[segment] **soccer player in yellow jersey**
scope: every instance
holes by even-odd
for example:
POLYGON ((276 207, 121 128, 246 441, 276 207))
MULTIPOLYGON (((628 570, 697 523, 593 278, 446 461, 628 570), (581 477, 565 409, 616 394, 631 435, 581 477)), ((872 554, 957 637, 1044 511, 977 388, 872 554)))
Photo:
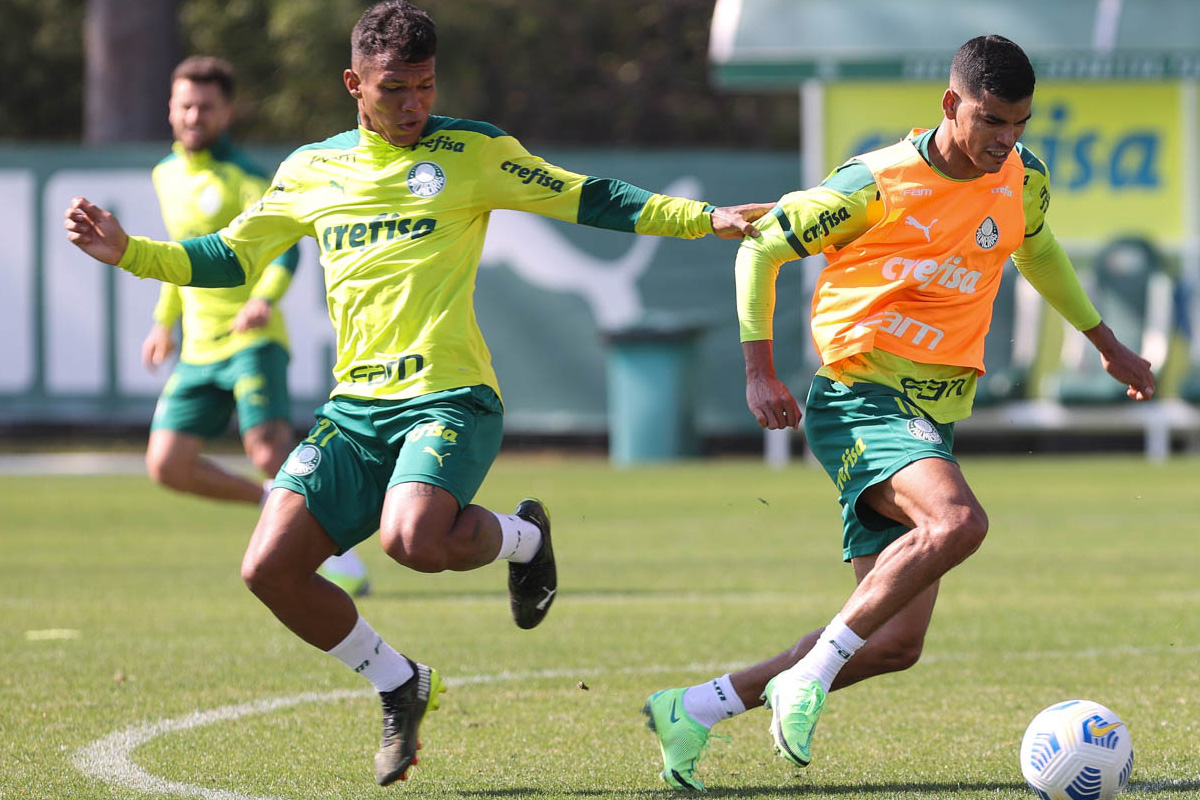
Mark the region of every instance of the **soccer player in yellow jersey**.
MULTIPOLYGON (((260 503, 264 491, 261 484, 225 470, 201 454, 206 439, 222 434, 236 407, 244 448, 251 462, 267 475, 275 475, 296 442, 288 421, 290 413, 286 381, 287 339, 282 314, 274 308, 289 286, 297 260, 293 250, 265 269, 256 283, 230 288, 192 288, 163 283, 150 332, 143 345, 143 360, 151 369, 160 365, 176 350, 174 328, 182 316, 183 345, 180 362, 167 384, 156 409, 146 460, 151 479, 173 489, 218 499, 260 503)), ((175 140, 171 153, 151 173, 170 238, 180 240, 216 232, 262 196, 270 179, 229 141, 228 131, 233 119, 234 73, 228 62, 209 56, 193 56, 178 64, 172 75, 169 118, 175 140)))
POLYGON ((851 159, 816 188, 786 195, 760 224, 762 238, 744 240, 736 261, 736 279, 749 408, 765 429, 797 428, 802 410, 774 370, 772 332, 776 275, 785 262, 820 252, 828 258, 812 299, 812 334, 823 361, 809 392, 804 419, 807 442, 838 488, 843 520, 843 555, 853 567, 858 586, 827 627, 804 635, 794 646, 758 664, 695 686, 655 692, 643 710, 660 743, 664 780, 676 789, 704 789, 694 772, 715 723, 764 703, 772 712, 770 731, 779 754, 802 768, 810 762, 812 733, 830 691, 876 675, 908 668, 918 660, 937 596, 940 577, 980 547, 988 528, 987 517, 952 456, 953 423, 968 416, 983 363, 983 345, 1004 262, 1010 256, 1027 280, 1098 349, 1105 367, 1135 401, 1148 399, 1156 386, 1148 363, 1118 341, 1091 304, 1044 218, 1050 199, 1044 164, 1018 142, 1031 113, 1035 75, 1022 49, 1002 36, 982 36, 963 44, 953 59, 939 126, 933 131, 915 131, 895 145, 851 159))
POLYGON ((139 275, 184 285, 237 286, 254 279, 266 263, 307 234, 318 241, 337 347, 332 398, 318 411, 316 424, 282 467, 245 555, 241 574, 249 587, 290 630, 368 679, 382 696, 384 737, 374 765, 380 785, 405 777, 417 754, 419 725, 443 688, 437 671, 397 653, 360 617, 351 598, 316 573, 324 558, 354 546, 378 529, 384 550, 399 563, 417 571, 471 570, 502 559, 508 561, 510 605, 519 628, 539 625, 558 593, 549 517, 540 500, 526 499, 507 515, 470 503, 500 448, 503 409, 496 376, 474 314, 472 294, 490 211, 504 207, 614 230, 692 238, 712 233, 730 239, 758 233, 752 224, 771 204, 723 208, 648 192, 621 181, 574 174, 528 153, 517 140, 489 124, 431 114, 436 92, 436 30, 428 14, 404 0, 386 0, 364 11, 351 36, 351 63, 343 82, 357 104, 358 128, 296 151, 282 163, 266 196, 216 234, 172 244, 127 236, 113 216, 82 198, 74 198, 64 220, 69 238, 89 255, 139 275))
MULTIPOLYGON (((267 476, 275 476, 295 444, 287 382, 288 342, 282 311, 275 308, 291 284, 298 253, 293 247, 274 260, 252 284, 223 288, 181 287, 164 282, 154 313, 154 324, 143 344, 142 359, 149 369, 158 368, 176 349, 174 327, 182 319, 183 340, 179 360, 160 397, 151 426, 146 462, 150 479, 172 489, 215 499, 262 504, 271 484, 246 479, 203 455, 205 442, 225 432, 235 408, 244 449, 252 464, 267 476)), ((152 178, 169 235, 176 241, 216 232, 260 198, 269 186, 269 177, 230 141, 228 132, 234 117, 235 73, 228 61, 198 54, 182 61, 172 72, 169 119, 175 141, 171 154, 154 167, 152 178)), ((352 550, 326 561, 321 571, 352 593, 361 594, 368 590, 365 567, 352 550)))

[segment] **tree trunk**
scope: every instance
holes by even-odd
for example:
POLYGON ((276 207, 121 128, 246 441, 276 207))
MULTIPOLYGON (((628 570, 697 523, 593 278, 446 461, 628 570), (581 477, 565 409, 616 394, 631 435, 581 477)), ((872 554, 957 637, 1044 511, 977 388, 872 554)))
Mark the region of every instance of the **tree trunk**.
POLYGON ((178 59, 177 0, 88 0, 85 22, 85 62, 84 140, 89 143, 161 140, 171 137, 167 120, 170 74, 178 59))

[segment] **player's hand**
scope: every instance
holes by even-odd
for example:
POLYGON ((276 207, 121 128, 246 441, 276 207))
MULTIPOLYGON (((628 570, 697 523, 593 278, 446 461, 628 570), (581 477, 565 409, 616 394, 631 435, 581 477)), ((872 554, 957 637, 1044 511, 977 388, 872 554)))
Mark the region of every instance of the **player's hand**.
POLYGON ((68 239, 91 257, 104 263, 115 265, 120 261, 128 246, 128 237, 116 218, 111 213, 81 197, 74 197, 65 213, 64 226, 68 233, 68 239))
POLYGON ((156 324, 151 329, 142 346, 142 363, 152 372, 168 359, 175 350, 176 344, 171 327, 156 324))
POLYGON ((786 428, 798 429, 802 415, 798 404, 783 382, 775 378, 748 379, 746 393, 748 407, 761 427, 772 430, 778 430, 786 428))
POLYGON ((240 332, 264 327, 269 321, 272 311, 270 302, 262 298, 250 298, 242 307, 236 316, 232 326, 232 330, 240 332))
POLYGON ((711 217, 714 234, 720 238, 733 239, 748 237, 757 238, 762 235, 752 223, 763 216, 774 207, 775 203, 756 203, 736 206, 722 207, 715 208, 711 213, 711 217))
POLYGON ((1155 380, 1149 361, 1120 344, 1119 351, 1110 355, 1101 354, 1101 361, 1106 371, 1119 382, 1127 385, 1126 393, 1129 398, 1139 401, 1147 400, 1154 396, 1156 387, 1155 380))
POLYGON ((1126 395, 1130 398, 1138 401, 1149 400, 1155 394, 1156 384, 1150 362, 1121 343, 1106 324, 1102 323, 1083 333, 1099 351, 1103 368, 1117 381, 1127 385, 1126 395))
POLYGON ((773 356, 773 342, 769 340, 752 340, 741 343, 746 366, 747 383, 746 394, 748 407, 761 427, 774 430, 799 427, 801 416, 800 407, 784 383, 778 379, 775 372, 773 356))

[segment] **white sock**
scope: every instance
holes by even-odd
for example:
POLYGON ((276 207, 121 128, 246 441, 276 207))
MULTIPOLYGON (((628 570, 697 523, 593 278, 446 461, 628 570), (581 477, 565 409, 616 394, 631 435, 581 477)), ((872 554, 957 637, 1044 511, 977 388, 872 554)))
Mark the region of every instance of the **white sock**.
POLYGON ((535 524, 515 515, 504 515, 493 512, 499 521, 503 538, 500 549, 495 561, 507 560, 518 563, 528 563, 539 550, 542 539, 541 531, 535 524))
POLYGON ((718 722, 744 712, 746 708, 734 689, 729 673, 718 678, 686 689, 683 696, 683 709, 693 720, 709 729, 718 722))
POLYGON ((810 652, 788 671, 807 680, 818 680, 826 692, 830 691, 833 682, 840 670, 864 643, 864 640, 847 627, 839 614, 827 626, 810 652))
POLYGON ((263 492, 259 503, 260 507, 265 506, 273 487, 273 479, 266 479, 263 483, 263 492))
POLYGON ((415 673, 411 662, 396 651, 379 636, 360 615, 350 634, 342 641, 328 652, 352 670, 361 674, 370 681, 378 692, 391 691, 407 681, 415 673))
POLYGON ((322 566, 347 577, 356 579, 366 577, 367 573, 366 566, 354 550, 348 550, 342 554, 328 557, 322 566))

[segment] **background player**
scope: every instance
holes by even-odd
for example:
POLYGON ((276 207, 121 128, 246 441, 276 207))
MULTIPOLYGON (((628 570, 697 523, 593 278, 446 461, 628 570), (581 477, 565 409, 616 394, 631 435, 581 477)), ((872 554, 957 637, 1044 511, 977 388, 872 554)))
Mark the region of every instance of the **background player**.
POLYGON ((91 256, 139 275, 186 285, 237 285, 256 278, 263 266, 306 234, 316 238, 325 272, 329 311, 337 336, 336 386, 310 434, 293 452, 276 482, 243 561, 244 582, 291 631, 368 679, 381 694, 384 718, 382 744, 376 758, 376 780, 385 785, 405 776, 416 757, 418 726, 443 689, 437 671, 397 653, 359 615, 351 598, 315 573, 328 555, 348 549, 379 529, 384 550, 399 563, 418 571, 468 570, 508 559, 510 602, 517 626, 528 629, 542 622, 558 591, 548 515, 538 500, 523 500, 509 516, 470 503, 500 449, 503 410, 498 382, 475 317, 472 296, 490 210, 508 208, 620 231, 697 238, 712 232, 730 239, 755 233, 752 223, 770 204, 727 208, 651 193, 621 181, 577 175, 529 154, 518 141, 490 124, 431 115, 436 93, 436 30, 427 14, 404 0, 388 0, 366 10, 352 32, 351 65, 342 78, 357 106, 358 128, 300 149, 283 162, 266 196, 219 233, 176 244, 127 237, 111 213, 75 197, 64 220, 70 239, 91 256))
MULTIPOLYGON (((262 504, 275 475, 295 444, 287 382, 288 344, 283 315, 276 307, 290 285, 297 262, 297 250, 292 247, 268 266, 254 284, 223 288, 181 287, 164 282, 154 313, 154 323, 142 347, 143 362, 152 370, 166 361, 176 350, 174 327, 182 319, 183 342, 179 360, 160 397, 151 426, 146 462, 151 480, 173 489, 214 499, 262 504), (224 434, 235 408, 244 449, 251 463, 267 477, 265 484, 247 479, 202 454, 206 441, 224 434)), ((270 178, 230 141, 228 131, 234 119, 235 74, 231 64, 217 57, 198 55, 183 60, 172 73, 169 119, 175 141, 171 152, 151 172, 167 231, 176 241, 214 233, 262 197, 270 178)), ((321 570, 349 591, 360 594, 367 590, 367 575, 361 561, 352 552, 329 560, 321 570)))
POLYGON ((1149 364, 1118 341, 1085 295, 1068 258, 1045 222, 1050 193, 1044 164, 1018 141, 1030 116, 1036 76, 1022 49, 1003 37, 986 35, 963 44, 952 62, 949 85, 942 98, 943 120, 934 131, 914 131, 897 145, 859 156, 836 170, 817 188, 784 196, 762 224, 762 238, 744 241, 737 258, 738 305, 750 410, 765 428, 798 427, 801 409, 774 371, 772 333, 776 276, 783 263, 822 251, 828 259, 812 299, 812 334, 823 361, 807 397, 805 439, 837 486, 843 511, 843 552, 859 584, 829 626, 805 635, 793 647, 750 668, 693 687, 655 692, 643 708, 662 748, 664 781, 675 788, 704 789, 695 772, 713 724, 764 703, 772 710, 771 732, 778 753, 801 767, 811 760, 811 738, 829 690, 916 664, 931 617, 941 576, 978 549, 987 531, 988 519, 952 455, 954 421, 968 417, 983 364, 983 345, 1004 263, 1009 255, 1030 283, 1097 348, 1106 369, 1138 401, 1155 392, 1149 364))

